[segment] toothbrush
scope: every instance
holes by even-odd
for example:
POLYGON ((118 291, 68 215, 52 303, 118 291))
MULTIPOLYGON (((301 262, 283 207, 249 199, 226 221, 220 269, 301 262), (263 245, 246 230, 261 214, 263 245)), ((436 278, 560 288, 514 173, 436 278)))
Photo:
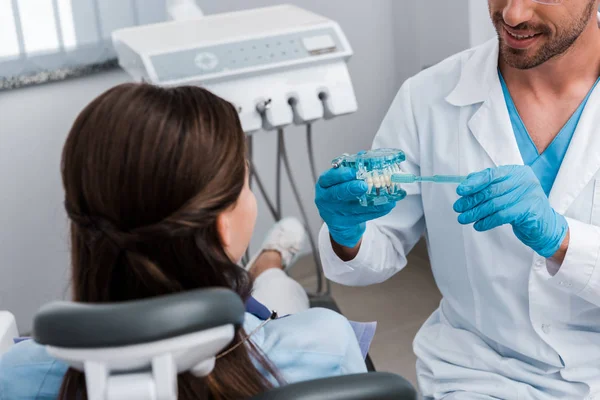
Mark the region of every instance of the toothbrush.
POLYGON ((413 174, 396 173, 391 176, 391 181, 395 183, 401 183, 405 184, 419 182, 446 183, 461 183, 468 177, 464 176, 443 175, 425 176, 416 176, 413 174))

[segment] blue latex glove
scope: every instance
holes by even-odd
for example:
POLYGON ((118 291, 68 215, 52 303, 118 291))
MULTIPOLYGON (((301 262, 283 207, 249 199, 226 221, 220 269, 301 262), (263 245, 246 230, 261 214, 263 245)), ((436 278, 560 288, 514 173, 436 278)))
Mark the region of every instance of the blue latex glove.
POLYGON ((396 203, 392 202, 383 205, 362 207, 359 203, 358 198, 367 193, 368 187, 365 182, 356 179, 356 170, 342 167, 337 169, 331 169, 323 174, 319 179, 316 188, 315 202, 321 216, 327 225, 331 236, 336 243, 346 247, 353 248, 359 243, 366 229, 366 222, 386 215, 395 207, 396 203))
POLYGON ((469 175, 465 181, 457 187, 457 192, 461 197, 454 205, 454 210, 459 213, 458 221, 463 224, 475 223, 474 228, 478 231, 486 231, 505 224, 511 224, 514 232, 518 239, 542 256, 548 258, 553 256, 559 249, 568 231, 568 224, 565 218, 556 212, 550 205, 549 201, 532 169, 528 166, 504 166, 497 168, 489 169, 469 175))

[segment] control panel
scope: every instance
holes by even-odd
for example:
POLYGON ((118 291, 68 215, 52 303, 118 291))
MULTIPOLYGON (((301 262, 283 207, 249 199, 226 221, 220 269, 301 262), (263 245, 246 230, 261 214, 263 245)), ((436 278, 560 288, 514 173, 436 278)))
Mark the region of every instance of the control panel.
POLYGON ((306 124, 323 119, 329 119, 355 112, 358 106, 347 64, 354 53, 339 24, 322 16, 292 5, 275 6, 206 16, 202 18, 170 22, 117 30, 112 35, 114 46, 119 58, 119 64, 136 80, 165 86, 200 85, 233 104, 237 110, 242 127, 246 133, 275 130, 293 124, 306 124))
POLYGON ((194 77, 199 77, 250 68, 295 62, 305 59, 311 59, 328 54, 345 51, 342 43, 335 30, 331 28, 319 30, 314 30, 250 40, 208 46, 176 51, 150 56, 150 61, 160 82, 165 82, 194 77))

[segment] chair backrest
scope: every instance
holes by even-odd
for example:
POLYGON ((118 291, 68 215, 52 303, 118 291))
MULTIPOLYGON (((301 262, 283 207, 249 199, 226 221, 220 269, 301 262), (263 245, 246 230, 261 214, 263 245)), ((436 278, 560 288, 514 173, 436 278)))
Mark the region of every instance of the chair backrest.
POLYGON ((402 377, 389 373, 374 372, 363 374, 341 376, 297 383, 284 386, 252 398, 252 400, 417 400, 418 396, 416 391, 412 385, 402 377))
POLYGON ((0 311, 0 355, 6 352, 13 346, 14 340, 18 336, 18 332, 16 322, 14 315, 7 311, 0 311))
MULTIPOLYGON (((222 289, 206 289, 137 301, 112 304, 80 304, 68 302, 56 302, 41 308, 34 320, 33 337, 39 343, 45 345, 50 354, 85 373, 88 398, 94 400, 177 400, 177 374, 188 371, 197 376, 206 376, 214 369, 215 356, 230 343, 234 335, 234 327, 243 323, 245 310, 242 300, 233 291, 222 289)), ((389 400, 417 400, 416 392, 410 383, 396 375, 385 373, 370 373, 329 378, 288 385, 257 396, 252 400, 389 400)), ((16 332, 9 334, 11 340, 16 336, 16 332)))
POLYGON ((243 302, 236 293, 225 289, 204 289, 137 301, 107 304, 84 304, 68 302, 55 302, 40 309, 34 320, 33 335, 36 342, 45 345, 50 354, 85 373, 88 398, 92 400, 114 400, 129 399, 152 400, 175 400, 177 396, 177 374, 188 371, 197 376, 206 376, 214 369, 215 356, 230 343, 234 336, 235 326, 243 324, 245 309, 243 302))

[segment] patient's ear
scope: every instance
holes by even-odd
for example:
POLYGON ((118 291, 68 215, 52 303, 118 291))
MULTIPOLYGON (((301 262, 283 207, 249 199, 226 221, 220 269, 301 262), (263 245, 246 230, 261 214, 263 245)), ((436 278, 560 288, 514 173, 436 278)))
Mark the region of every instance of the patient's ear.
POLYGON ((218 215, 216 221, 217 232, 218 232, 221 243, 226 251, 231 247, 232 243, 232 238, 233 238, 231 226, 231 217, 229 212, 225 211, 218 215))

